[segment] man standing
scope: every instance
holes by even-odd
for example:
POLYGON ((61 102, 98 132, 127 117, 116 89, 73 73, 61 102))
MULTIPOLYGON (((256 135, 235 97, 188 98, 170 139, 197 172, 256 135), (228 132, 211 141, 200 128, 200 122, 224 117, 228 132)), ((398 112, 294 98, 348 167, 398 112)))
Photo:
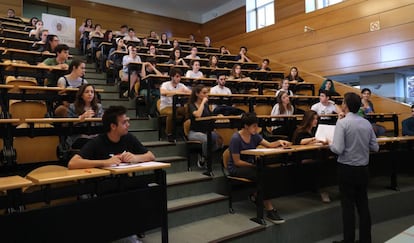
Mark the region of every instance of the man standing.
POLYGON ((155 157, 152 152, 145 148, 135 136, 128 132, 129 124, 129 119, 126 115, 127 109, 122 106, 111 106, 105 110, 102 118, 103 128, 105 133, 101 134, 87 143, 81 148, 80 152, 72 157, 68 164, 68 169, 74 169, 98 167, 104 167, 121 163, 122 162, 132 162, 136 163, 140 162, 153 161, 155 157))
POLYGON ((369 151, 379 151, 379 146, 376 140, 376 136, 369 121, 365 119, 357 114, 361 106, 361 98, 355 93, 349 92, 344 95, 344 100, 342 107, 345 116, 337 121, 332 143, 330 145, 330 150, 338 155, 338 177, 339 189, 341 196, 342 215, 344 240, 340 242, 348 243, 355 242, 355 206, 359 215, 359 242, 364 243, 371 243, 371 221, 367 193, 367 188, 369 177, 368 165, 369 161, 369 151))

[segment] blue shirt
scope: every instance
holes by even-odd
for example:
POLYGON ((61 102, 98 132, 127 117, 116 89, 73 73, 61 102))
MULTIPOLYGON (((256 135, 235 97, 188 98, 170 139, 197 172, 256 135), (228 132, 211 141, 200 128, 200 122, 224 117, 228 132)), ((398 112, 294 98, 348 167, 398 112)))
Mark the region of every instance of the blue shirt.
POLYGON ((338 163, 354 166, 364 166, 369 164, 369 151, 379 151, 379 146, 376 139, 376 136, 369 121, 355 113, 346 113, 345 118, 339 119, 336 124, 332 145, 330 145, 330 150, 334 153, 338 155, 338 163))
MULTIPOLYGON (((230 143, 229 147, 230 155, 233 154, 240 154, 240 158, 242 160, 250 163, 254 163, 255 156, 251 155, 247 155, 241 154, 239 153, 243 150, 252 149, 254 149, 262 142, 263 138, 260 134, 257 134, 251 135, 250 142, 248 143, 245 142, 240 135, 239 132, 235 132, 232 137, 230 143)), ((232 156, 230 156, 230 157, 227 168, 230 173, 234 172, 234 168, 236 167, 233 160, 232 156)))

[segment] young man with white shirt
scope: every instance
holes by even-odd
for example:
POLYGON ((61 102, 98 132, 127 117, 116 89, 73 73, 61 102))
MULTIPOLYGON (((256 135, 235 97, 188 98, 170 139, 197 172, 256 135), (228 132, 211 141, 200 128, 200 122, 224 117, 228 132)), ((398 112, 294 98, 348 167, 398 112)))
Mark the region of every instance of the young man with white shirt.
MULTIPOLYGON (((168 139, 172 141, 172 127, 177 124, 172 124, 172 106, 173 100, 172 96, 177 93, 182 93, 190 95, 192 90, 185 86, 184 84, 180 83, 182 74, 181 70, 177 68, 173 68, 170 72, 171 81, 163 82, 160 88, 160 95, 161 93, 160 101, 160 105, 159 109, 160 111, 160 115, 167 115, 166 128, 166 134, 168 135, 168 139)), ((182 107, 177 107, 176 111, 176 115, 186 116, 186 110, 184 106, 180 106, 182 107)))
POLYGON ((325 121, 329 121, 334 119, 332 117, 324 116, 326 117, 320 115, 330 114, 334 114, 338 112, 337 111, 335 104, 330 100, 330 96, 329 91, 325 90, 320 90, 319 93, 319 102, 314 104, 311 106, 311 110, 314 110, 320 116, 320 120, 325 121))
MULTIPOLYGON (((226 75, 223 73, 219 73, 217 76, 217 85, 211 88, 210 90, 210 94, 231 95, 233 95, 232 94, 231 90, 227 87, 225 86, 226 80, 226 75)), ((224 105, 214 105, 212 106, 213 112, 214 114, 233 115, 239 115, 243 113, 244 113, 244 111, 235 107, 223 104, 224 105)))
POLYGON ((191 49, 190 54, 185 57, 185 58, 190 59, 199 59, 201 58, 197 55, 198 51, 198 48, 195 46, 194 45, 191 49))

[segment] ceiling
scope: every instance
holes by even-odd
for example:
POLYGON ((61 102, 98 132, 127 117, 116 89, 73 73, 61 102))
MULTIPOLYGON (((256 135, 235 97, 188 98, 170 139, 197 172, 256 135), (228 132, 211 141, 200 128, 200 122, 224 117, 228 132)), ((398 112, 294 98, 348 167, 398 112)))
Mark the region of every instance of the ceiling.
POLYGON ((241 7, 245 5, 245 0, 202 0, 204 1, 196 0, 124 0, 120 1, 106 0, 90 0, 88 1, 98 3, 130 9, 136 11, 144 12, 188 21, 199 23, 201 24, 241 7))

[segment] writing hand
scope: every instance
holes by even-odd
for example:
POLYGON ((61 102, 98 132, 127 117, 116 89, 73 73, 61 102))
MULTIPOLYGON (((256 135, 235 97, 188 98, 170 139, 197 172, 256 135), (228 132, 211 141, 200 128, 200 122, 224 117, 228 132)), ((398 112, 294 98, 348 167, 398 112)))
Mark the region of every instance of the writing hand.
POLYGON ((131 163, 135 162, 139 162, 134 160, 135 159, 135 155, 129 152, 123 152, 120 156, 123 162, 131 163))
POLYGON ((105 161, 104 166, 104 167, 106 166, 117 165, 121 163, 122 161, 119 155, 114 155, 116 156, 113 156, 105 161))

